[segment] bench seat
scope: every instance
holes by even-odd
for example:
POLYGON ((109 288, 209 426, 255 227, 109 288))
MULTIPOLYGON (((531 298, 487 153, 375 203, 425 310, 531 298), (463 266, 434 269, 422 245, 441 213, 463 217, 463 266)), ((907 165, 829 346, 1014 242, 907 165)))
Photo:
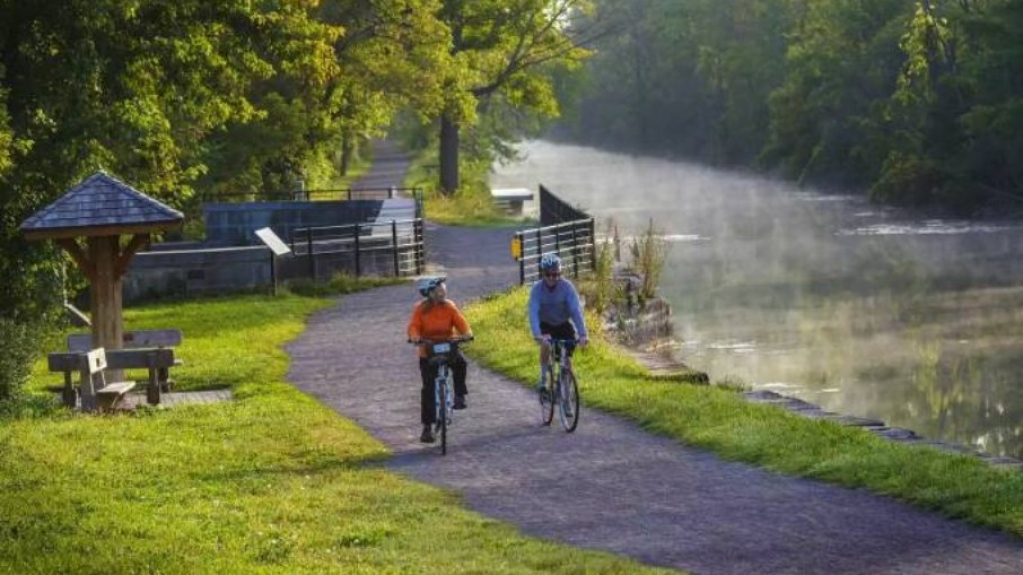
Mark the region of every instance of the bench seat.
POLYGON ((108 410, 116 406, 126 393, 132 390, 137 384, 133 381, 124 381, 118 382, 108 383, 103 387, 95 391, 96 396, 101 408, 108 410))

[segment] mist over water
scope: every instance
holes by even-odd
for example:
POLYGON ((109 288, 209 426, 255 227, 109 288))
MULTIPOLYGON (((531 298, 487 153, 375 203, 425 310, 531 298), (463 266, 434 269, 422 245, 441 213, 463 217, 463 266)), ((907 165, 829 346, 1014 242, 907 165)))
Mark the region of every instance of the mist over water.
POLYGON ((881 419, 890 425, 909 428, 928 437, 970 444, 990 453, 1023 457, 1023 230, 1023 222, 978 222, 933 219, 869 204, 863 198, 803 191, 789 184, 679 162, 631 156, 544 142, 523 145, 524 161, 495 168, 491 186, 537 188, 539 184, 598 218, 598 231, 612 218, 624 236, 643 233, 651 219, 671 246, 659 292, 673 307, 679 360, 708 373, 713 381, 731 380, 801 398, 840 413, 881 419))

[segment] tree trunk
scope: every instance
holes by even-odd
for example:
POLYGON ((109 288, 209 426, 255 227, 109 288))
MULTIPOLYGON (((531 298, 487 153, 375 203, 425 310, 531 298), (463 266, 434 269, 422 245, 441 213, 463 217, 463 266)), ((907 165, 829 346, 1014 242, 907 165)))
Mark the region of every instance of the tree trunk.
POLYGON ((440 184, 441 190, 446 194, 451 194, 459 188, 459 127, 445 114, 441 119, 440 134, 440 151, 439 162, 440 184))
POLYGON ((347 176, 350 166, 353 149, 352 139, 350 134, 347 133, 343 135, 342 144, 342 151, 340 171, 342 176, 347 176))

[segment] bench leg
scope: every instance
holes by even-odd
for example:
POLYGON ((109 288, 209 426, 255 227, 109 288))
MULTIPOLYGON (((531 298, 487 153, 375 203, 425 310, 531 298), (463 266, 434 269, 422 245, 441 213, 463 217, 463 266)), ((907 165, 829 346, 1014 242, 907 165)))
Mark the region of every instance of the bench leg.
POLYGON ((109 412, 115 409, 122 401, 125 395, 124 393, 114 394, 97 394, 95 400, 96 408, 102 412, 109 412))
POLYGON ((169 369, 165 367, 160 367, 162 368, 158 368, 158 373, 157 377, 160 387, 161 391, 166 392, 171 392, 171 382, 169 376, 169 369))
POLYGON ((76 406, 77 400, 77 393, 73 386, 71 372, 64 372, 64 386, 62 392, 62 401, 64 406, 72 409, 76 406))
POLYGON ((158 405, 160 402, 160 397, 161 389, 160 382, 157 375, 158 370, 151 368, 148 370, 149 380, 147 386, 147 402, 151 405, 158 405))

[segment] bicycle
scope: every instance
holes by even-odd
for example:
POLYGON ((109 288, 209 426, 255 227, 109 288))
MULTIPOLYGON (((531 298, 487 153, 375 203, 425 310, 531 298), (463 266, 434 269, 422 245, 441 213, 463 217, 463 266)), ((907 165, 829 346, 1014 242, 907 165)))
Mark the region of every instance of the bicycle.
POLYGON ((447 454, 447 429, 453 420, 454 404, 453 377, 450 366, 450 358, 455 355, 460 344, 475 339, 470 336, 461 336, 442 341, 423 340, 419 342, 409 342, 417 345, 421 345, 427 348, 427 360, 431 366, 437 366, 437 373, 434 386, 435 412, 434 433, 440 436, 440 444, 442 456, 447 454))
POLYGON ((569 433, 574 431, 578 425, 579 415, 579 397, 577 381, 572 368, 567 346, 575 346, 579 340, 571 339, 550 339, 551 348, 547 364, 544 368, 546 384, 540 392, 541 417, 544 425, 550 425, 553 419, 555 400, 559 408, 559 419, 564 430, 569 433))

